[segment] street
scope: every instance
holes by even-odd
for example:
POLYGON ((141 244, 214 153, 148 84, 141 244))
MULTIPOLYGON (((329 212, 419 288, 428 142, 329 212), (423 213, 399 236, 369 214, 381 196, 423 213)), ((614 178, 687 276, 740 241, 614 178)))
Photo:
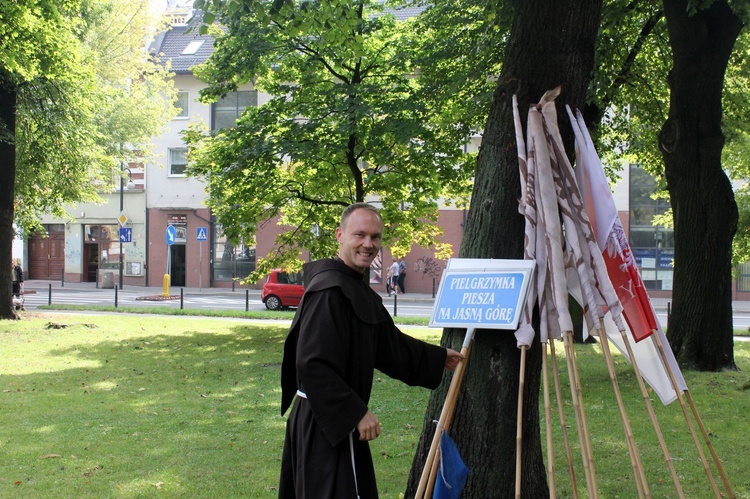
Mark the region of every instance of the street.
MULTIPOLYGON (((25 306, 28 311, 43 305, 51 304, 115 306, 115 290, 95 288, 78 284, 61 287, 57 284, 51 287, 45 282, 36 283, 32 282, 26 284, 25 306)), ((260 298, 260 290, 238 289, 234 292, 229 289, 210 288, 202 290, 192 289, 182 291, 182 308, 197 309, 249 310, 254 311, 267 310, 260 298)), ((128 287, 117 292, 117 306, 153 306, 181 308, 180 288, 172 287, 169 292, 171 299, 142 299, 146 297, 161 297, 162 289, 152 288, 128 287)), ((394 315, 394 300, 396 315, 419 317, 428 317, 432 314, 433 301, 430 295, 413 295, 399 296, 395 302, 394 297, 384 297, 383 301, 390 313, 394 315)))
MULTIPOLYGON (((41 305, 47 305, 51 300, 51 304, 62 304, 114 306, 116 293, 118 306, 155 306, 181 308, 180 288, 171 287, 169 295, 174 299, 158 299, 152 300, 138 299, 145 297, 161 297, 162 288, 146 288, 131 286, 117 292, 113 289, 96 288, 87 283, 66 283, 66 287, 61 287, 59 283, 51 284, 46 281, 28 281, 26 285, 25 304, 27 310, 32 310, 41 305)), ((192 288, 182 290, 182 306, 189 309, 238 310, 260 311, 266 309, 260 298, 260 290, 213 288, 197 289, 192 288)), ((384 305, 392 315, 402 316, 417 317, 431 317, 434 301, 430 294, 398 294, 398 298, 383 296, 384 305)), ((747 330, 750 326, 750 302, 734 302, 733 322, 735 329, 747 330)), ((667 300, 653 299, 659 321, 663 325, 667 325, 667 300)))

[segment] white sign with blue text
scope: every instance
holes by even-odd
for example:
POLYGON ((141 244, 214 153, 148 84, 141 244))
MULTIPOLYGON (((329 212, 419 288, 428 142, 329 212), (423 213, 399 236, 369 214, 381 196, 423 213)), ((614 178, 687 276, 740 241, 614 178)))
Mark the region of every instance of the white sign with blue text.
POLYGON ((527 260, 474 259, 450 259, 442 276, 429 326, 434 327, 456 327, 516 330, 528 293, 536 262, 527 260))

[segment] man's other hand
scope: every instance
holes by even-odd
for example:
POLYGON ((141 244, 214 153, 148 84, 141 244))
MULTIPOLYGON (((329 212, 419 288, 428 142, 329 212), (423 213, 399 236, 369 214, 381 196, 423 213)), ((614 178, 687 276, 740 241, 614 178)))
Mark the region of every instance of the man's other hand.
POLYGON ((360 435, 359 440, 364 441, 369 441, 378 437, 381 431, 381 427, 379 422, 372 412, 368 410, 364 417, 360 421, 356 427, 360 435))
POLYGON ((445 368, 450 371, 454 371, 455 369, 462 360, 464 360, 465 356, 459 352, 453 350, 449 348, 445 350, 447 350, 447 355, 445 363, 445 368))

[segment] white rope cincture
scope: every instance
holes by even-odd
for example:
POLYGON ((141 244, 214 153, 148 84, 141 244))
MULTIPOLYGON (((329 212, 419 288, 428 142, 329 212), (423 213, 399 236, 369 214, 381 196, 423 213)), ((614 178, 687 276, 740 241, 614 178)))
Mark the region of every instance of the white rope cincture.
MULTIPOLYGON (((351 460, 355 486, 356 498, 360 499, 358 488, 358 485, 354 452, 353 438, 353 434, 355 430, 351 430, 353 431, 349 435, 349 443, 351 460)), ((296 395, 302 398, 307 399, 307 394, 298 389, 296 395)))
POLYGON ((355 490, 357 499, 360 499, 358 488, 358 485, 356 469, 354 453, 353 438, 354 429, 349 435, 349 442, 352 466, 354 477, 355 490))

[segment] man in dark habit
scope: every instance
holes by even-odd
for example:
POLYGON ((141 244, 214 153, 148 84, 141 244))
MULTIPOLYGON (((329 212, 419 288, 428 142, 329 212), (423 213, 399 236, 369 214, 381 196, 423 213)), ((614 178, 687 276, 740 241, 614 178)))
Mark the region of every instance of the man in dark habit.
POLYGON ((288 419, 282 458, 279 497, 305 499, 354 498, 369 499, 378 497, 374 468, 368 443, 381 433, 380 423, 368 407, 375 367, 387 375, 411 385, 435 389, 440 383, 444 367, 452 371, 463 357, 459 352, 419 341, 398 330, 378 294, 371 289, 365 277, 381 246, 383 222, 377 209, 365 202, 347 206, 335 234, 339 245, 338 258, 312 262, 304 265, 305 294, 295 316, 285 343, 281 378, 283 415, 297 396, 288 419))

